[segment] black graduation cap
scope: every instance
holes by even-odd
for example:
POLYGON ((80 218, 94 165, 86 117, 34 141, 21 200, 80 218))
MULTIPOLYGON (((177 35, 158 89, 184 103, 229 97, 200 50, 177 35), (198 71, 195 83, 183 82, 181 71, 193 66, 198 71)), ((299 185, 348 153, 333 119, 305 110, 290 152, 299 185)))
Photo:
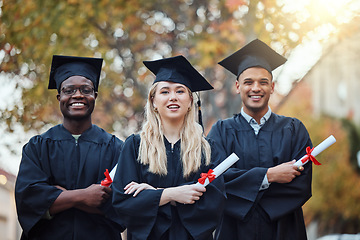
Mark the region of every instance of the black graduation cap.
POLYGON ((78 57, 70 56, 54 55, 52 61, 48 89, 56 89, 60 92, 60 87, 62 82, 72 76, 82 76, 92 81, 93 82, 95 91, 98 91, 98 88, 101 70, 103 60, 102 58, 98 58, 78 57))
POLYGON ((259 39, 255 39, 239 50, 228 57, 224 59, 218 63, 238 77, 242 72, 248 68, 255 67, 261 67, 265 69, 271 73, 275 69, 286 62, 287 59, 282 56, 276 52, 266 44, 259 39))
MULTIPOLYGON (((212 85, 194 68, 184 56, 180 55, 178 56, 152 61, 143 61, 144 65, 152 72, 156 75, 156 77, 153 84, 157 82, 164 81, 178 83, 182 84, 186 86, 193 92, 209 90, 213 89, 212 85)), ((198 97, 197 106, 198 104, 199 124, 202 126, 201 104, 200 97, 198 97)))
POLYGON ((209 90, 214 89, 208 82, 188 61, 184 56, 180 55, 178 56, 152 61, 143 61, 144 65, 152 72, 156 75, 154 83, 162 81, 166 81, 171 82, 178 83, 182 84, 186 86, 193 92, 209 90))

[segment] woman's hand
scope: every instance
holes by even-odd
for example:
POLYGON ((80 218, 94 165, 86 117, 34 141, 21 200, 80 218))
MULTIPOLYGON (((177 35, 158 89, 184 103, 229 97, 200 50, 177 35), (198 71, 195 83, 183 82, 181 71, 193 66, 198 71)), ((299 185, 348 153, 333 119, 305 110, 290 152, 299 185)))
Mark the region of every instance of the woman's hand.
POLYGON ((200 199, 204 192, 206 192, 206 188, 202 186, 197 186, 196 184, 192 184, 190 185, 186 185, 175 187, 168 188, 164 189, 164 190, 161 197, 159 205, 161 206, 173 201, 183 204, 194 204, 195 202, 196 201, 200 199))
POLYGON ((126 191, 123 193, 127 194, 131 194, 134 193, 133 196, 134 197, 135 197, 142 191, 146 189, 149 189, 156 190, 155 188, 150 185, 146 183, 140 183, 132 182, 128 184, 127 184, 124 189, 126 191))

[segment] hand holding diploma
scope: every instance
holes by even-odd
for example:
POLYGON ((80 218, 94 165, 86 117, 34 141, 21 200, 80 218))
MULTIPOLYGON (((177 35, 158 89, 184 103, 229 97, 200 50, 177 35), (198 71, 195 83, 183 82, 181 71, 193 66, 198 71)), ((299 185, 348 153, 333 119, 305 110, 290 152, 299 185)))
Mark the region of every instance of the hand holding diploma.
POLYGON ((316 156, 324 150, 336 142, 336 140, 333 135, 330 135, 330 136, 313 149, 310 149, 310 147, 307 147, 306 150, 307 154, 305 155, 300 159, 293 164, 298 167, 305 165, 309 160, 313 162, 314 162, 315 165, 322 165, 315 159, 315 155, 316 156))
POLYGON ((209 183, 219 176, 235 163, 235 162, 239 160, 239 157, 234 153, 233 153, 229 156, 216 167, 212 170, 211 168, 208 172, 209 173, 202 173, 201 176, 196 184, 197 185, 206 187, 209 183))

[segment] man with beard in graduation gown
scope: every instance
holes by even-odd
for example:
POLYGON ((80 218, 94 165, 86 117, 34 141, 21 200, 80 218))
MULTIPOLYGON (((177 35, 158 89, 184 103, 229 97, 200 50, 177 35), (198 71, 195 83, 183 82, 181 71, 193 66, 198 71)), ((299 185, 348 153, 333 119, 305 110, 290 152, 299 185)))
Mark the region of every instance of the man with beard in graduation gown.
POLYGON ((213 239, 213 233, 221 218, 225 200, 224 183, 221 175, 205 187, 196 185, 201 173, 206 173, 224 159, 215 146, 213 141, 204 139, 202 127, 195 120, 195 106, 192 92, 209 90, 213 87, 197 72, 183 56, 143 62, 156 76, 154 83, 150 90, 145 110, 146 119, 140 134, 132 135, 126 139, 112 187, 114 192, 113 199, 114 208, 125 220, 128 233, 128 240, 182 240, 186 239, 207 240, 213 239), (184 157, 183 152, 188 153, 184 157))
POLYGON ((269 99, 274 90, 274 83, 272 79, 272 71, 287 60, 277 53, 260 40, 255 40, 219 63, 237 76, 236 87, 237 92, 241 97, 243 105, 240 113, 229 119, 221 120, 214 124, 208 136, 213 139, 222 146, 222 150, 227 154, 234 152, 239 156, 240 160, 224 174, 227 198, 223 221, 216 231, 216 239, 226 240, 241 239, 274 240, 300 240, 307 239, 305 226, 303 217, 302 206, 311 196, 312 163, 298 168, 293 165, 295 161, 306 154, 306 147, 312 145, 309 135, 304 125, 297 119, 278 115, 272 112, 268 104, 269 99))
POLYGON ((121 233, 123 229, 120 219, 114 212, 111 202, 112 188, 99 185, 107 168, 111 170, 117 163, 123 144, 121 140, 92 124, 91 115, 95 106, 102 63, 103 59, 65 56, 54 55, 50 74, 49 89, 58 89, 57 97, 63 117, 63 123, 51 128, 45 133, 32 137, 23 148, 22 158, 15 187, 15 194, 18 218, 23 230, 22 239, 72 239, 76 240, 91 239, 121 239, 121 233))

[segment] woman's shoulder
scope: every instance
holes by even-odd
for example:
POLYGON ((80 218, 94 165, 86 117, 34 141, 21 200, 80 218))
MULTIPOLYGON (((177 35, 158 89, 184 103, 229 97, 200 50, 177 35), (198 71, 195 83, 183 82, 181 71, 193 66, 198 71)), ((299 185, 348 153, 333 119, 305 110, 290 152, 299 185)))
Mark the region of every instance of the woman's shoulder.
POLYGON ((131 134, 131 135, 127 137, 124 144, 140 144, 141 137, 140 134, 131 134))

